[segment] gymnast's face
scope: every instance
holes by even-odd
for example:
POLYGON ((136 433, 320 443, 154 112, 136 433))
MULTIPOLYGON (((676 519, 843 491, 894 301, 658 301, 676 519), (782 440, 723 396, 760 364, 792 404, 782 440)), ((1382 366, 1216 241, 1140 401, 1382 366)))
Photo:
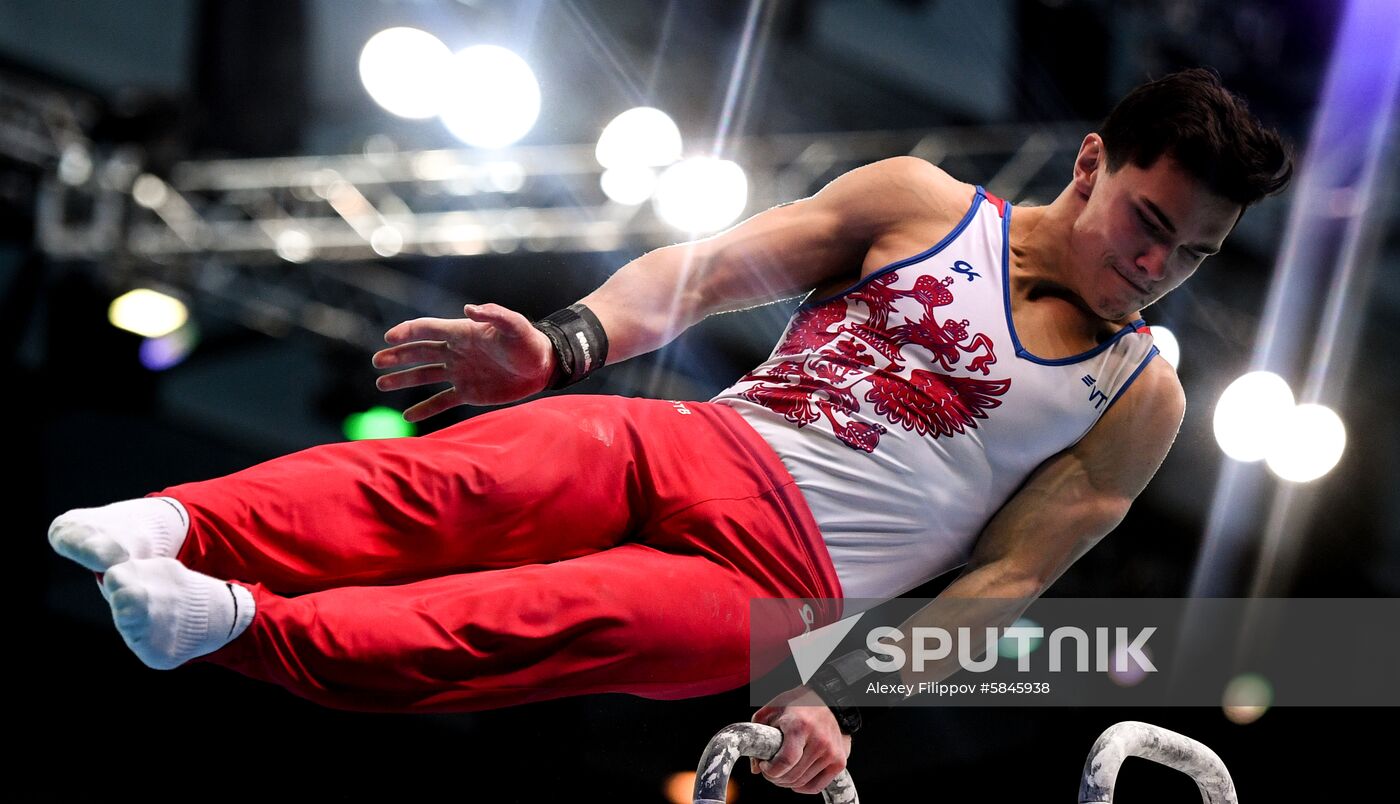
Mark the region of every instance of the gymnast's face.
POLYGON ((1117 322, 1152 304, 1190 277, 1206 257, 1217 252, 1243 211, 1242 206, 1213 193, 1166 154, 1146 169, 1128 162, 1109 172, 1101 139, 1097 134, 1087 135, 1075 165, 1073 187, 1084 204, 1070 234, 1072 281, 1078 294, 1100 318, 1117 322))

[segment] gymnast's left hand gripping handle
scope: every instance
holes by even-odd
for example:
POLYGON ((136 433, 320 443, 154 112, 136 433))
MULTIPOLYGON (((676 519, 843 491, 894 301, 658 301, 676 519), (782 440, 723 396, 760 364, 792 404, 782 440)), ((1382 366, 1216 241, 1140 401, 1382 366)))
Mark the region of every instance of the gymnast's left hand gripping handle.
MULTIPOLYGON (((783 740, 782 732, 768 725, 752 722, 744 722, 730 725, 719 731, 711 740, 698 764, 692 804, 724 804, 727 786, 734 767, 742 757, 755 757, 765 760, 772 759, 778 752, 783 740)), ((822 792, 824 804, 859 804, 856 791, 848 771, 843 769, 822 792)))

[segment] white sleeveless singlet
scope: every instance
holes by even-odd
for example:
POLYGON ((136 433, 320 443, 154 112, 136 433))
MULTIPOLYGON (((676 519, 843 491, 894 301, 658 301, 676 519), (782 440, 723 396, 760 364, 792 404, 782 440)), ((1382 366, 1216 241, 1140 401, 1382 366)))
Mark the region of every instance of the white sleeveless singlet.
POLYGON ((926 251, 884 267, 838 294, 799 305, 769 359, 709 401, 730 405, 774 448, 809 503, 847 598, 892 598, 965 563, 985 525, 1039 464, 1080 440, 1157 354, 1147 324, 1140 318, 1088 351, 1058 360, 1036 357, 1019 343, 1010 314, 1009 249, 1011 205, 977 187, 970 209, 952 232, 926 251))

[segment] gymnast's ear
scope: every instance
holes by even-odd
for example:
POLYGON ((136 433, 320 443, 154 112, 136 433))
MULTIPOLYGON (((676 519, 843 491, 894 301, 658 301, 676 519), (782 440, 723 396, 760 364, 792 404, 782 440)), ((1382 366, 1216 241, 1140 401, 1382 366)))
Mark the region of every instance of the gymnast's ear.
POLYGON ((1090 132, 1084 138, 1074 164, 1072 184, 1081 196, 1087 198, 1091 192, 1100 173, 1107 170, 1107 157, 1102 138, 1098 133, 1090 132))

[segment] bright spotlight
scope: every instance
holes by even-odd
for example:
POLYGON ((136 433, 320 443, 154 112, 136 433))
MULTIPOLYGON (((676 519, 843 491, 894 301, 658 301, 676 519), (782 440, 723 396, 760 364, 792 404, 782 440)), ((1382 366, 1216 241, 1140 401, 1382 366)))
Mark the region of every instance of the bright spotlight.
POLYGON ((1328 407, 1316 404, 1302 404, 1293 408, 1283 422, 1282 437, 1275 439, 1265 458, 1267 466, 1280 478, 1297 483, 1307 482, 1318 478, 1330 471, 1339 461, 1345 447, 1346 435, 1344 424, 1338 415, 1328 407))
POLYGON ((610 168, 604 171, 600 180, 602 189, 607 197, 617 203, 632 206, 642 204, 651 197, 657 185, 657 176, 652 168, 644 166, 610 168))
POLYGON ((540 109, 540 89, 534 73, 522 58, 506 48, 490 45, 478 45, 459 51, 453 58, 444 104, 440 113, 443 123, 454 136, 466 144, 482 148, 501 148, 515 143, 529 131, 537 120, 540 109))
POLYGON ((86 147, 82 143, 74 142, 64 147, 58 165, 58 176, 63 183, 72 186, 80 186, 88 181, 93 172, 93 164, 91 155, 86 147))
POLYGON ((381 257, 392 257, 398 255, 402 250, 404 243, 403 235, 397 227, 390 225, 381 225, 372 232, 370 242, 372 250, 381 257))
POLYGON ((138 205, 150 209, 156 209, 164 205, 169 196, 167 186, 161 179, 150 174, 142 174, 133 181, 132 192, 133 198, 138 205))
POLYGON ((607 124, 600 137, 595 152, 599 164, 606 168, 637 167, 663 167, 680 159, 682 148, 681 137, 677 124, 665 113, 652 107, 635 107, 620 114, 607 124))
POLYGON ((421 30, 405 27, 396 27, 376 33, 362 49, 359 60, 359 71, 362 82, 370 96, 384 109, 398 116, 413 119, 433 118, 441 108, 444 86, 451 66, 452 56, 450 49, 433 35, 421 30))
POLYGON ((160 338, 180 328, 188 320, 188 310, 180 300, 155 290, 140 288, 130 291, 114 299, 109 306, 108 315, 110 323, 116 327, 149 338, 160 338))
POLYGON ((732 161, 708 157, 693 157, 671 165, 661 174, 654 198, 657 215, 666 223, 682 231, 695 233, 716 231, 735 221, 747 205, 747 179, 743 169, 732 161))
POLYGON ((307 261, 313 256, 314 250, 311 238, 303 231, 293 228, 288 228, 278 233, 274 242, 274 248, 279 257, 287 261, 295 263, 302 263, 307 261))
POLYGON ((523 187, 526 178, 523 166, 516 161, 503 161, 493 162, 486 166, 482 173, 484 183, 483 192, 516 193, 523 187))
POLYGON ((1230 384, 1221 396, 1214 413, 1214 432, 1219 446, 1230 457, 1241 462, 1252 462, 1264 458, 1275 440, 1285 437, 1284 422, 1294 408, 1294 396, 1286 382, 1278 375, 1265 371, 1256 371, 1244 375, 1230 384))
POLYGON ((1150 329, 1153 343, 1158 349, 1163 359, 1175 369, 1179 367, 1180 347, 1178 340, 1172 331, 1162 326, 1152 325, 1150 329))

